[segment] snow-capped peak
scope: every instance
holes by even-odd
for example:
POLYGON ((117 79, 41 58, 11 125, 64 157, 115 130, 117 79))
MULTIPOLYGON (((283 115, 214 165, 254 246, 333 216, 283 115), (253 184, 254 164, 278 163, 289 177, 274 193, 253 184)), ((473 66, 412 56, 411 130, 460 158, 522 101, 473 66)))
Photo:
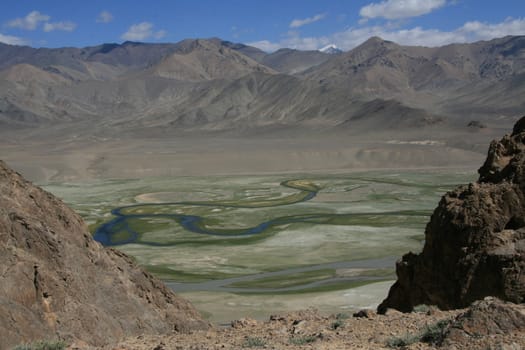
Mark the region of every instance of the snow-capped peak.
POLYGON ((321 52, 327 53, 330 54, 338 54, 343 52, 342 50, 338 48, 335 44, 330 44, 318 50, 321 52))

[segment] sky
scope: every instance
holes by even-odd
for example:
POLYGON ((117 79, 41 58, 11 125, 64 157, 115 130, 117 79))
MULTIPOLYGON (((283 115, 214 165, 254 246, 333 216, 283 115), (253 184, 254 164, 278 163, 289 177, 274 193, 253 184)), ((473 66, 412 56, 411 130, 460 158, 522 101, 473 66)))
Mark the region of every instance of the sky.
POLYGON ((128 41, 153 42, 177 42, 184 39, 218 37, 224 40, 252 45, 269 52, 285 47, 306 50, 316 50, 333 43, 343 50, 349 50, 374 36, 406 45, 438 46, 455 42, 472 42, 510 35, 525 35, 525 0, 302 0, 151 0, 147 1, 121 0, 13 0, 0 2, 0 42, 16 45, 28 45, 34 47, 80 47, 128 41))

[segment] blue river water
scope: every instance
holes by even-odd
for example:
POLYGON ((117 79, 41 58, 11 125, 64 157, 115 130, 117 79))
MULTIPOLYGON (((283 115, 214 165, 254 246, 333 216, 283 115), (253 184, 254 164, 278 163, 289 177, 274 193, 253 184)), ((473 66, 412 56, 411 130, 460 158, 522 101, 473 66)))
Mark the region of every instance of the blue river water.
MULTIPOLYGON (((94 239, 106 246, 112 246, 126 244, 136 242, 140 234, 128 225, 128 219, 135 218, 166 218, 174 220, 180 224, 184 229, 194 233, 219 236, 240 236, 253 235, 261 233, 273 226, 296 222, 306 222, 309 220, 321 218, 324 215, 310 215, 282 217, 262 222, 255 226, 227 233, 223 230, 215 230, 207 229, 203 224, 204 218, 196 215, 155 213, 145 214, 127 214, 123 211, 134 208, 143 208, 162 205, 163 207, 188 205, 197 206, 232 207, 244 208, 248 207, 241 204, 223 204, 215 202, 170 202, 166 203, 154 203, 138 204, 120 207, 113 209, 110 213, 116 217, 98 227, 94 234, 94 239), (121 236, 122 231, 126 232, 125 239, 121 236)), ((293 185, 293 179, 280 183, 283 186, 303 191, 304 196, 293 203, 286 203, 291 204, 300 202, 309 201, 317 195, 319 188, 313 186, 308 188, 293 185)), ((150 242, 146 242, 140 241, 141 244, 157 246, 162 246, 162 243, 150 242)))

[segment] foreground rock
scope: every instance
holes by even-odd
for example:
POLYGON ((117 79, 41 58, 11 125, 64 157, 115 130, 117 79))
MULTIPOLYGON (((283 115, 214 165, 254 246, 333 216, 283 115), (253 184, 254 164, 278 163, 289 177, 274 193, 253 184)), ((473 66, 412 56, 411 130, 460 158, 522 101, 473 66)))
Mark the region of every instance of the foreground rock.
POLYGON ((436 305, 444 310, 465 307, 474 301, 487 296, 495 296, 504 300, 520 303, 525 302, 525 117, 517 122, 511 135, 507 135, 500 140, 491 143, 487 159, 479 171, 480 177, 476 183, 461 186, 442 197, 427 226, 425 234, 425 245, 421 254, 407 253, 396 265, 398 279, 391 289, 387 297, 378 308, 378 312, 385 312, 389 307, 404 311, 411 311, 414 306, 421 304, 436 305))
POLYGON ((143 334, 154 334, 208 328, 207 324, 187 301, 177 297, 158 280, 135 265, 129 257, 117 251, 104 248, 93 240, 81 218, 55 197, 26 181, 0 161, 0 349, 5 349, 20 343, 34 340, 60 338, 70 341, 76 339, 97 346, 114 342, 127 336, 143 334))
POLYGON ((430 307, 423 308, 419 311, 405 314, 390 309, 384 316, 367 309, 367 317, 352 317, 348 314, 342 314, 323 316, 312 310, 272 316, 265 322, 244 319, 232 322, 232 326, 225 329, 214 329, 186 334, 175 334, 167 336, 150 336, 129 338, 115 347, 108 347, 107 350, 121 349, 132 350, 170 349, 191 350, 254 349, 323 349, 327 350, 358 349, 390 349, 398 347, 405 349, 433 349, 437 348, 452 349, 523 349, 525 345, 525 307, 491 298, 474 304, 467 309, 443 311, 430 307))

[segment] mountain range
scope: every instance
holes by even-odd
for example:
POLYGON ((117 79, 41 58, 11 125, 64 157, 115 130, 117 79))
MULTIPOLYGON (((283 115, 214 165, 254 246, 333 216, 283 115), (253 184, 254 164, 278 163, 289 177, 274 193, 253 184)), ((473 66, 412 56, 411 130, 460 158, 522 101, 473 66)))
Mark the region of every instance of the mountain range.
POLYGON ((504 118, 520 115, 525 107, 525 36, 510 36, 471 44, 454 44, 435 48, 404 46, 374 37, 352 50, 334 55, 318 51, 305 51, 282 49, 272 53, 265 53, 257 48, 216 39, 188 39, 175 44, 153 44, 130 42, 119 44, 105 44, 93 47, 48 49, 0 44, 0 122, 3 129, 43 127, 89 120, 90 124, 133 131, 159 127, 183 131, 194 130, 205 131, 248 130, 266 127, 319 128, 326 129, 348 127, 380 128, 385 127, 417 127, 428 124, 441 123, 464 124, 473 119, 489 123, 498 115, 504 118))

